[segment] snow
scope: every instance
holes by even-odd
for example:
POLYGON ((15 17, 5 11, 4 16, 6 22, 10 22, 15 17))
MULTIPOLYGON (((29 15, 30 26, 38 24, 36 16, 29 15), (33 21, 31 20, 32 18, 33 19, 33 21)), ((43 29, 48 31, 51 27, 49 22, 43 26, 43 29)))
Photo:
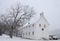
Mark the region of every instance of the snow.
MULTIPOLYGON (((33 40, 23 39, 19 37, 14 37, 11 39, 8 35, 2 34, 4 35, 0 36, 0 41, 55 41, 55 40, 33 40)), ((56 40, 57 41, 60 41, 60 40, 56 40)))
POLYGON ((14 37, 11 39, 8 35, 2 34, 4 35, 0 36, 0 41, 30 41, 32 40, 24 39, 23 39, 19 37, 14 37))
POLYGON ((0 36, 0 41, 16 41, 25 40, 27 39, 22 39, 19 37, 13 37, 12 39, 7 35, 2 34, 4 35, 0 36))

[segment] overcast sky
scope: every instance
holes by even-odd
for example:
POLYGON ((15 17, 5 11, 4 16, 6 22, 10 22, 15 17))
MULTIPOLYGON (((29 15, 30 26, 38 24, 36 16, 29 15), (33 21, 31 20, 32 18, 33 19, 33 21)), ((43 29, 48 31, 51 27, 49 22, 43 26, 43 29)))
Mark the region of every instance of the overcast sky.
POLYGON ((35 10, 36 12, 38 16, 40 12, 41 13, 43 11, 46 18, 50 25, 49 27, 49 31, 53 30, 60 29, 60 0, 0 0, 0 15, 3 13, 9 8, 14 5, 18 2, 21 2, 21 4, 28 5, 32 7, 34 7, 35 10))

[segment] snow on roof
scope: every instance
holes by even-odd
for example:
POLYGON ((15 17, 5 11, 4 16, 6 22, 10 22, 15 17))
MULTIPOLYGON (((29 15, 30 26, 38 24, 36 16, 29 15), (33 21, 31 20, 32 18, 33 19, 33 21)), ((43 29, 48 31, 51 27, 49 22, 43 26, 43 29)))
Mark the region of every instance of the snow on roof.
MULTIPOLYGON (((26 23, 23 27, 30 25, 37 23, 40 19, 40 16, 41 14, 44 15, 42 13, 38 15, 37 14, 32 18, 31 19, 28 23, 26 23), (29 23, 30 23, 30 24, 29 25, 29 23)), ((43 16, 43 17, 47 23, 49 26, 49 24, 45 17, 43 16)))
POLYGON ((36 14, 34 17, 30 19, 31 20, 27 22, 29 23, 26 23, 23 27, 27 26, 28 25, 34 24, 39 18, 39 15, 36 16, 36 14))

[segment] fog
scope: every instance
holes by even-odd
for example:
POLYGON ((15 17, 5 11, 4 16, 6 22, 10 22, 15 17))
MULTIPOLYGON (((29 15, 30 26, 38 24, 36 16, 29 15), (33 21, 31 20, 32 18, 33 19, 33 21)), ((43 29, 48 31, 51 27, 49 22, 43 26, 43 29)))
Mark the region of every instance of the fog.
MULTIPOLYGON (((41 14, 39 13, 44 12, 45 17, 49 23, 50 24, 48 28, 49 28, 49 31, 54 31, 52 30, 60 29, 60 0, 0 0, 0 15, 5 13, 7 10, 7 9, 11 7, 17 3, 21 2, 21 4, 26 5, 30 5, 28 6, 33 7, 36 12, 36 15, 34 16, 41 14)), ((37 16, 37 18, 38 18, 38 17, 37 16)))

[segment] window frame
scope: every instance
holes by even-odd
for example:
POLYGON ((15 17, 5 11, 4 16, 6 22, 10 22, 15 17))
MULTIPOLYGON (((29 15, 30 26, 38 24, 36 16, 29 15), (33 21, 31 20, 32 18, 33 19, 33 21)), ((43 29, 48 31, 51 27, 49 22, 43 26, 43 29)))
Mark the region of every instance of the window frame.
POLYGON ((34 35, 34 31, 33 30, 32 35, 34 35))
POLYGON ((30 31, 29 34, 30 36, 30 31))
POLYGON ((26 33, 23 33, 23 37, 25 34, 26 33))
POLYGON ((46 25, 44 25, 44 28, 46 28, 46 25))
POLYGON ((34 27, 34 24, 31 25, 34 27))
POLYGON ((28 27, 30 28, 30 24, 28 27))
POLYGON ((39 24, 39 27, 41 27, 41 24, 39 24))
POLYGON ((44 31, 44 28, 42 28, 42 31, 44 31))

